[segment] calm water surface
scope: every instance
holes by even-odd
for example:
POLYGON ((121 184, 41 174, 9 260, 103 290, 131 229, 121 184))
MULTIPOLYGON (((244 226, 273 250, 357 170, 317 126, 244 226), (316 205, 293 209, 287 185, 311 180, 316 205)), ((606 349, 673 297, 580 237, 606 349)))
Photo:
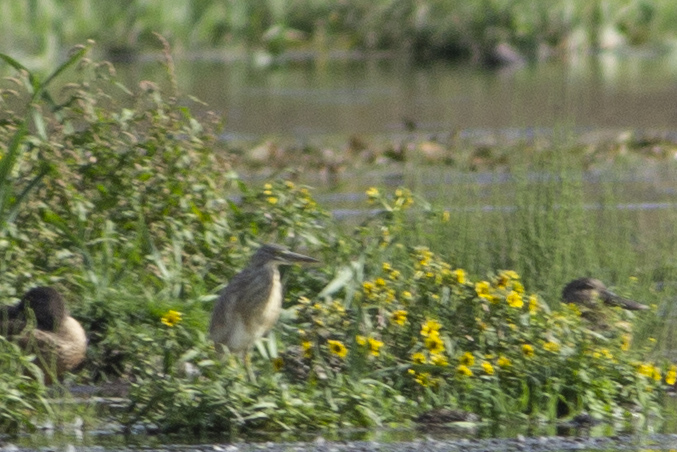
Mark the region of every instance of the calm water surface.
MULTIPOLYGON (((292 63, 270 68, 256 68, 246 62, 177 61, 177 75, 181 91, 201 98, 226 118, 226 137, 255 139, 271 135, 302 137, 322 135, 383 134, 402 132, 407 121, 421 131, 526 130, 546 130, 563 125, 587 128, 677 130, 677 57, 635 54, 631 55, 608 55, 565 62, 561 61, 490 71, 473 66, 438 63, 419 66, 396 60, 352 61, 334 61, 323 64, 308 62, 292 63)), ((161 80, 163 68, 155 61, 116 67, 131 84, 145 78, 161 80)))

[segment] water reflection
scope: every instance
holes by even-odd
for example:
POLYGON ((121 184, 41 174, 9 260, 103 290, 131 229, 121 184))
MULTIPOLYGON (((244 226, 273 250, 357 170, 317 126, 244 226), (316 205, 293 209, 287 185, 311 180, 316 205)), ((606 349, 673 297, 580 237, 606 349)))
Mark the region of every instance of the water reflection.
MULTIPOLYGON (((677 70, 671 60, 653 55, 604 55, 571 63, 552 62, 500 71, 489 71, 473 66, 438 63, 419 66, 396 60, 331 61, 325 65, 316 65, 311 62, 298 62, 268 69, 253 68, 244 61, 177 61, 177 75, 182 90, 203 100, 225 117, 228 136, 254 139, 271 134, 300 137, 324 134, 385 134, 404 131, 412 126, 421 131, 444 132, 472 129, 551 129, 561 125, 595 128, 672 129, 677 122, 677 70)), ((147 78, 162 79, 162 66, 156 62, 140 62, 133 65, 118 65, 118 69, 130 84, 147 78)))

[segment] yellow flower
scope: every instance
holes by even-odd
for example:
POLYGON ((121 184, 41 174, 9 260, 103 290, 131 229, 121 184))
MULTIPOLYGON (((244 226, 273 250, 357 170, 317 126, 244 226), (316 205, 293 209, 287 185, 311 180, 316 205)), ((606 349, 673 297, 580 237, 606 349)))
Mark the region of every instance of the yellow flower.
POLYGON ((427 363, 426 356, 422 353, 418 352, 411 355, 411 361, 417 364, 426 364, 426 361, 427 363))
POLYGON ((366 337, 361 335, 357 335, 356 338, 356 342, 360 345, 366 345, 367 341, 367 339, 366 337))
POLYGON ((628 351, 630 347, 632 338, 630 334, 624 334, 622 337, 621 350, 624 351, 628 351))
POLYGON ((398 280, 400 277, 401 276, 401 272, 397 270, 392 270, 389 275, 389 278, 392 280, 398 280))
POLYGON ((660 369, 656 367, 655 366, 652 374, 652 378, 656 381, 661 381, 662 377, 660 369))
POLYGON ((520 308, 524 305, 522 298, 520 294, 513 290, 508 294, 507 298, 506 298, 509 305, 510 306, 514 308, 520 308))
POLYGON ((265 184, 264 184, 263 188, 266 190, 272 190, 272 184, 268 183, 267 183, 265 184))
POLYGON ((424 343, 426 347, 430 352, 432 354, 438 354, 444 352, 444 345, 440 337, 438 332, 433 332, 425 339, 424 343))
POLYGON ((293 189, 295 188, 295 184, 291 181, 288 180, 284 182, 285 186, 289 189, 293 189))
POLYGON ((433 319, 428 319, 422 326, 420 333, 422 336, 426 337, 436 332, 438 332, 441 327, 440 323, 433 319))
POLYGON ((431 377, 431 374, 427 372, 423 372, 423 373, 416 374, 415 381, 421 385, 422 386, 426 387, 431 386, 435 386, 439 383, 439 379, 431 377))
POLYGON ((497 298, 491 293, 490 288, 490 283, 487 281, 481 281, 475 284, 475 290, 479 298, 481 298, 492 302, 493 303, 497 303, 497 298))
POLYGON ((373 338, 369 338, 368 341, 370 347, 370 351, 371 355, 376 356, 380 354, 379 350, 384 344, 383 342, 373 338))
POLYGON ((465 284, 466 282, 466 274, 464 270, 459 268, 454 271, 454 273, 459 284, 465 284))
POLYGON ((366 194, 369 198, 375 198, 379 196, 379 190, 375 187, 369 187, 371 188, 367 189, 366 194))
POLYGON ((528 299, 529 305, 529 311, 530 313, 534 313, 538 311, 539 307, 538 297, 536 295, 532 294, 533 295, 530 295, 528 299))
POLYGON ((522 284, 518 281, 513 281, 513 290, 520 294, 523 294, 524 292, 524 288, 522 284))
POLYGON ((433 365, 440 366, 447 366, 448 362, 447 358, 443 355, 439 354, 435 354, 431 356, 431 360, 430 360, 433 365))
POLYGON ((486 361, 483 361, 481 365, 484 371, 487 375, 492 375, 496 372, 495 371, 493 367, 490 362, 486 361))
POLYGON ((677 366, 673 365, 672 365, 669 370, 666 374, 665 382, 669 385, 674 385, 677 380, 677 366))
POLYGON ((450 212, 445 210, 442 214, 442 221, 444 222, 448 222, 450 219, 450 212))
POLYGON ((497 361, 497 364, 498 366, 503 368, 510 367, 512 364, 509 358, 502 356, 500 356, 497 361))
POLYGON ((403 310, 395 310, 391 315, 391 321, 401 326, 402 326, 406 323, 407 319, 407 311, 403 310))
POLYGON ((527 357, 532 357, 534 354, 534 347, 528 344, 523 344, 522 346, 522 350, 523 354, 527 357))
POLYGON ((333 354, 334 354, 342 358, 345 358, 348 352, 348 351, 342 342, 335 340, 328 340, 327 342, 329 347, 329 351, 333 354))
POLYGON ((471 366, 474 364, 475 360, 473 354, 469 352, 465 352, 460 358, 459 360, 460 364, 466 365, 467 366, 471 366))
POLYGON ((309 358, 312 356, 312 342, 308 341, 303 341, 302 344, 301 343, 304 353, 304 357, 309 358))
POLYGON ((648 363, 643 363, 638 366, 637 370, 640 375, 647 377, 651 377, 654 373, 654 367, 652 364, 648 363))
POLYGON ((485 281, 480 281, 475 284, 475 288, 476 292, 479 297, 483 297, 490 294, 489 293, 490 286, 489 282, 485 281))
POLYGON ((274 205, 278 203, 278 199, 277 197, 269 196, 267 199, 268 203, 274 205))
POLYGON ((519 274, 516 272, 512 270, 505 270, 501 272, 502 275, 511 280, 515 280, 520 278, 519 274))
POLYGON ((170 310, 161 318, 161 322, 167 326, 173 327, 179 323, 182 319, 182 313, 174 310, 170 310))
POLYGON ((407 291, 403 291, 402 294, 402 298, 406 300, 411 300, 413 297, 411 293, 412 292, 407 291))
POLYGON ((465 365, 462 364, 457 367, 457 373, 460 375, 469 377, 473 375, 473 373, 471 369, 465 365))
POLYGON ((550 341, 544 343, 543 348, 547 351, 552 352, 556 352, 560 350, 560 345, 554 342, 550 341))
POLYGON ((375 281, 375 285, 379 287, 385 287, 386 285, 386 283, 384 279, 379 277, 375 281))
POLYGON ((392 268, 390 264, 386 262, 385 261, 382 265, 382 269, 387 272, 391 270, 392 268))

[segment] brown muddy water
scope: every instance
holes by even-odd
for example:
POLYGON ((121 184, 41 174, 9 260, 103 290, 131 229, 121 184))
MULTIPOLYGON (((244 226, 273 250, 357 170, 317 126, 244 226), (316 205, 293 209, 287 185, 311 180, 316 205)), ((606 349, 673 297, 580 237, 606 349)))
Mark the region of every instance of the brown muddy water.
MULTIPOLYGON (((257 139, 273 135, 299 137, 327 135, 392 134, 413 128, 430 132, 460 131, 468 135, 499 130, 509 135, 546 132, 563 124, 586 129, 677 129, 677 56, 635 52, 631 54, 603 54, 599 56, 506 68, 490 71, 480 67, 439 62, 421 66, 394 59, 328 61, 322 64, 310 62, 293 62, 266 68, 257 68, 245 61, 177 61, 177 78, 182 92, 193 95, 206 102, 226 119, 224 138, 257 139)), ((143 62, 130 65, 115 65, 129 84, 145 79, 160 80, 164 70, 158 62, 143 62)))

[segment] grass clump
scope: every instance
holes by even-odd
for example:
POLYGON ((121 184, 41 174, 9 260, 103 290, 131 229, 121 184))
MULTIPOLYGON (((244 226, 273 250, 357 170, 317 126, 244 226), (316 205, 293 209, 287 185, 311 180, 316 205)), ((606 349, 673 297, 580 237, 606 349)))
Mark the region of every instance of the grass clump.
MULTIPOLYGON (((162 431, 208 431, 295 430, 386 425, 405 422, 421 412, 440 407, 457 407, 496 420, 514 416, 550 420, 586 409, 598 417, 625 418, 628 404, 647 414, 660 412, 665 387, 675 383, 675 367, 651 355, 641 343, 631 349, 633 331, 624 312, 605 311, 616 330, 602 333, 587 324, 575 307, 558 305, 556 297, 541 288, 549 278, 558 281, 577 269, 570 244, 592 239, 574 229, 583 222, 580 184, 564 165, 552 179, 537 179, 543 191, 533 194, 530 175, 526 172, 518 189, 517 220, 498 229, 508 246, 483 260, 480 252, 469 269, 463 249, 483 240, 488 251, 492 235, 469 220, 434 207, 402 187, 390 193, 371 187, 365 195, 375 213, 354 228, 337 225, 305 186, 289 180, 269 180, 258 187, 239 178, 215 140, 216 120, 197 121, 172 90, 146 81, 133 91, 118 84, 111 66, 90 61, 79 54, 56 73, 74 68, 73 81, 54 97, 22 65, 15 85, 32 87, 26 92, 2 90, 7 107, 0 123, 0 143, 4 157, 15 153, 14 164, 2 183, 22 196, 0 229, 4 252, 0 265, 11 270, 0 274, 0 291, 10 296, 38 283, 56 284, 77 302, 71 309, 91 336, 87 367, 79 377, 81 383, 120 378, 130 383, 128 405, 116 418, 128 428, 139 424, 162 431), (294 266, 283 273, 288 304, 272 338, 253 356, 259 383, 251 383, 235 357, 219 357, 205 334, 216 291, 243 266, 257 242, 278 241, 322 259, 324 265, 305 272, 294 266)), ((11 391, 28 394, 24 401, 37 407, 45 388, 19 371, 7 375, 11 391)), ((0 358, 31 369, 12 343, 0 358)), ((12 428, 33 423, 27 416, 12 428)))

